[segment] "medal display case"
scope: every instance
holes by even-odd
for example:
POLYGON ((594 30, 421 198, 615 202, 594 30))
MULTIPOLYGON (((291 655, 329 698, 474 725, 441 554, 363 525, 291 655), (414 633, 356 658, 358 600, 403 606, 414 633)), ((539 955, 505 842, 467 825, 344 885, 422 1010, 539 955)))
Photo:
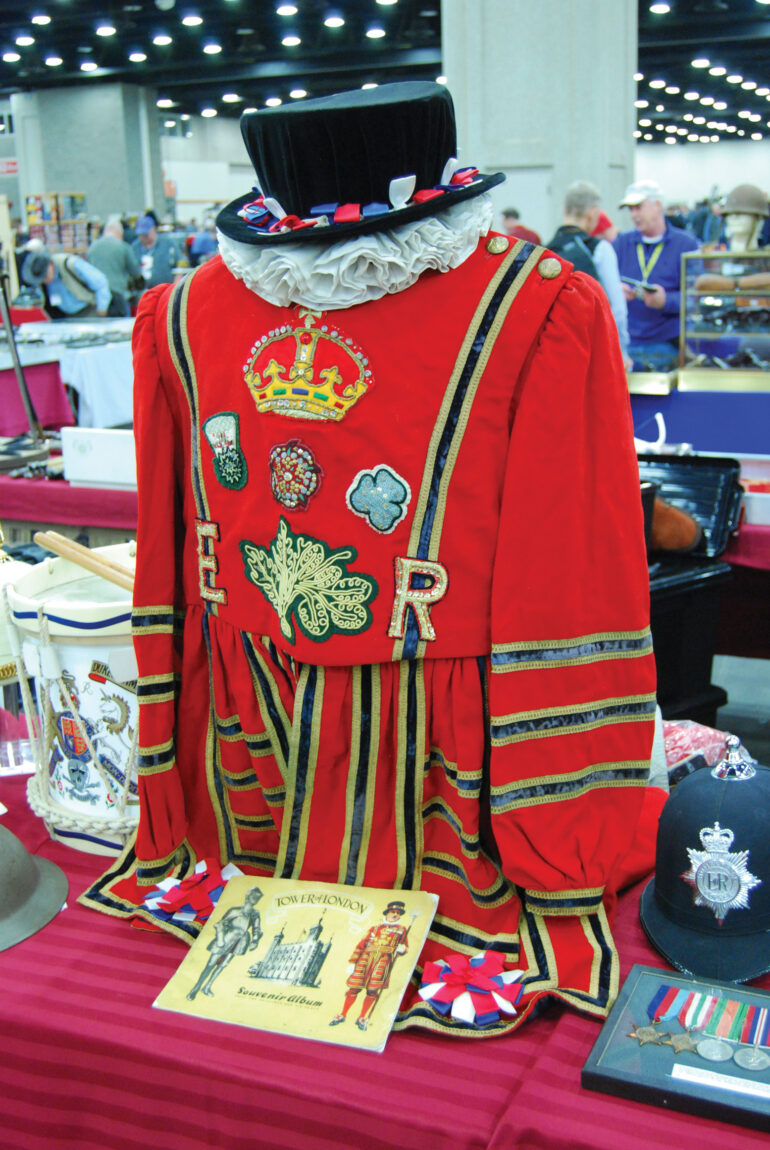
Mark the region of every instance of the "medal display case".
POLYGON ((682 300, 680 330, 680 368, 677 385, 679 390, 707 391, 770 392, 770 251, 687 253, 682 258, 682 300))

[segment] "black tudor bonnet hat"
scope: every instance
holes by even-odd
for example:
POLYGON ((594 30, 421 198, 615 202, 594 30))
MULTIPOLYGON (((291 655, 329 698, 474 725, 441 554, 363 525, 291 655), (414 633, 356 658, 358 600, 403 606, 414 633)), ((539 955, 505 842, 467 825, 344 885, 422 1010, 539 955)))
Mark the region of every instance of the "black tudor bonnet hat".
POLYGON ((456 203, 480 194, 504 180, 504 173, 486 175, 456 162, 457 144, 453 101, 445 86, 429 82, 404 82, 357 90, 243 114, 240 122, 242 135, 257 176, 258 187, 227 205, 219 214, 216 225, 228 238, 255 245, 289 242, 330 243, 348 237, 380 231, 436 213, 456 203))
POLYGON ((704 767, 683 779, 671 793, 661 813, 658 829, 655 876, 641 894, 640 920, 652 944, 674 966, 688 974, 730 982, 746 982, 770 970, 770 769, 745 763, 740 754, 738 738, 730 736, 726 758, 712 769, 704 767))

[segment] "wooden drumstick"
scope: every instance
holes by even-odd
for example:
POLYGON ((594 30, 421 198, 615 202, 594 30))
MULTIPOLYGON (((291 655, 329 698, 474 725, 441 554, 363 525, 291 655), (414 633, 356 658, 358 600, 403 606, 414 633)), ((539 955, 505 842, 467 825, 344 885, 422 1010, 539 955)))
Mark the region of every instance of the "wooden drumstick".
POLYGON ((129 591, 133 591, 134 575, 132 570, 89 548, 54 531, 36 532, 33 537, 35 543, 76 564, 129 591))

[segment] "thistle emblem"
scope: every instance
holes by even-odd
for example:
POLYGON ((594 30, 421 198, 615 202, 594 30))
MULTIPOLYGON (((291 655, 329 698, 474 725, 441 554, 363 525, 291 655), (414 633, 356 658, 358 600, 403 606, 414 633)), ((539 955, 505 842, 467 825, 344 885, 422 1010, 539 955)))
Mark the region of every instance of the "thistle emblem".
POLYGON ((747 868, 749 851, 730 852, 735 836, 729 828, 721 828, 719 823, 715 822, 712 827, 702 828, 699 834, 704 850, 686 849, 692 867, 681 877, 694 888, 694 905, 707 906, 721 923, 729 910, 749 908, 748 892, 761 883, 761 879, 753 875, 747 868))
POLYGON ((244 487, 248 476, 246 460, 239 443, 239 419, 237 414, 232 412, 223 412, 212 416, 203 423, 202 430, 213 452, 213 464, 216 477, 224 487, 237 490, 244 487))
POLYGON ((291 643, 295 641, 294 620, 306 637, 315 642, 324 642, 335 633, 354 634, 364 631, 371 625, 372 617, 367 603, 376 597, 378 590, 376 580, 367 574, 349 574, 345 565, 356 558, 356 550, 349 546, 334 550, 323 541, 301 534, 294 534, 286 520, 281 516, 278 532, 268 548, 243 539, 239 545, 244 561, 246 577, 259 589, 278 614, 282 633, 291 643))

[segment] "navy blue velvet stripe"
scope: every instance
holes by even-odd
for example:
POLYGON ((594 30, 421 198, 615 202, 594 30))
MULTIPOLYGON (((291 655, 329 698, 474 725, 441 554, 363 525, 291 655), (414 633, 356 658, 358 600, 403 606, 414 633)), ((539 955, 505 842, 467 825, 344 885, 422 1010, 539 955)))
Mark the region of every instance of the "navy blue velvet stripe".
POLYGON ((498 790, 490 794, 491 807, 506 807, 513 804, 521 804, 527 801, 542 800, 550 797, 571 795, 596 785, 608 785, 615 782, 642 782, 647 779, 649 769, 645 767, 604 769, 595 771, 574 779, 561 779, 552 783, 539 783, 526 787, 514 787, 502 792, 498 790))
POLYGON ((257 658, 253 647, 251 638, 247 632, 241 632, 241 640, 250 666, 259 684, 265 705, 283 756, 283 766, 288 765, 289 753, 289 746, 287 733, 273 701, 266 675, 257 658))
POLYGON ((131 624, 134 629, 154 627, 162 626, 173 629, 177 623, 174 613, 162 614, 143 614, 140 612, 133 612, 131 616, 131 624))
POLYGON ((415 879, 416 855, 416 816, 415 789, 417 761, 417 694, 416 687, 417 665, 414 661, 407 663, 408 670, 404 768, 404 788, 403 803, 405 846, 405 867, 403 889, 412 889, 415 879))
POLYGON ((469 837, 464 835, 460 821, 453 816, 443 803, 435 801, 426 805, 423 809, 423 821, 427 820, 429 816, 434 815, 441 818, 450 825, 460 839, 465 851, 474 855, 480 850, 480 842, 478 837, 469 837))
POLYGON ((652 648, 652 639, 650 634, 639 638, 607 639, 565 647, 543 647, 528 649, 512 647, 505 650, 492 651, 491 662, 493 666, 504 666, 517 664, 557 662, 616 655, 629 652, 643 652, 652 648))
POLYGON ((501 739, 511 735, 534 734, 543 731, 567 730, 596 722, 602 723, 637 715, 652 714, 656 707, 655 699, 636 702, 624 702, 571 713, 557 714, 549 714, 507 723, 492 725, 492 738, 501 739))
POLYGON ((137 685, 137 698, 151 698, 155 696, 162 695, 174 691, 177 681, 175 676, 171 675, 158 682, 148 683, 139 682, 137 685))
POLYGON ((161 752, 153 754, 137 754, 137 766, 139 773, 148 768, 153 768, 173 763, 175 756, 175 749, 173 745, 168 751, 161 752))
POLYGON ((451 780, 459 791, 465 791, 471 794, 479 794, 481 786, 481 777, 465 778, 459 773, 454 765, 450 764, 439 750, 435 748, 430 751, 429 762, 431 766, 438 764, 444 772, 447 778, 451 780))
POLYGON ((368 764, 371 744, 372 698, 372 666, 363 664, 360 669, 360 690, 361 694, 359 740, 359 751, 356 766, 353 806, 345 884, 355 884, 361 847, 366 807, 366 799, 369 768, 368 764))
POLYGON ((526 896, 528 908, 534 910, 539 908, 544 910, 557 908, 571 910, 577 914, 583 914, 589 911, 594 911, 601 900, 601 894, 597 895, 576 896, 568 898, 561 897, 557 898, 549 897, 547 893, 540 896, 529 891, 526 896))
MULTIPOLYGON (((498 285, 482 318, 457 380, 438 445, 417 550, 416 558, 428 558, 441 482, 462 408, 472 376, 492 325, 507 293, 534 249, 532 244, 525 243, 520 253, 512 263, 498 285)), ((419 640, 419 633, 414 611, 409 609, 407 615, 402 656, 407 659, 414 658, 419 640)))
POLYGON ((494 938, 473 934, 469 928, 461 929, 457 926, 453 926, 444 921, 434 920, 430 930, 430 934, 445 939, 451 944, 458 944, 474 951, 492 950, 505 954, 511 959, 518 959, 520 948, 518 941, 511 939, 494 938))
MULTIPOLYGON (((183 284, 181 283, 172 293, 171 329, 174 351, 181 370, 182 383, 185 390, 190 408, 191 418, 190 430, 191 438, 190 442, 193 490, 198 519, 207 520, 203 495, 202 482, 198 466, 199 415, 197 400, 190 363, 188 362, 183 335, 182 312, 183 284)), ((211 604, 206 602, 206 606, 210 608, 211 604)))
POLYGON ((497 902, 501 900, 509 888, 507 880, 501 876, 498 884, 492 891, 481 893, 471 888, 462 867, 450 860, 427 854, 424 857, 424 866, 447 872, 454 875, 461 880, 468 890, 474 902, 478 905, 485 905, 497 902))
POLYGON ((317 666, 309 665, 301 712, 293 807, 291 811, 288 846, 281 877, 286 878, 291 877, 296 860, 296 853, 305 801, 311 798, 307 793, 307 779, 318 670, 317 666))
POLYGON ((210 630, 210 616, 204 612, 201 617, 201 625, 208 659, 210 690, 210 721, 216 734, 212 741, 212 754, 213 758, 211 774, 221 815, 219 821, 225 836, 226 846, 226 857, 229 862, 245 861, 244 856, 236 852, 226 796, 226 785, 224 781, 221 763, 218 738, 216 737, 217 723, 215 708, 213 681, 213 665, 210 630))
POLYGON ((294 693, 294 683, 283 664, 282 660, 276 645, 272 639, 268 639, 266 645, 271 659, 274 664, 283 677, 290 692, 294 693))
POLYGON ((223 736, 229 736, 242 734, 242 727, 239 719, 234 719, 229 722, 217 719, 216 722, 216 730, 218 735, 223 736))

